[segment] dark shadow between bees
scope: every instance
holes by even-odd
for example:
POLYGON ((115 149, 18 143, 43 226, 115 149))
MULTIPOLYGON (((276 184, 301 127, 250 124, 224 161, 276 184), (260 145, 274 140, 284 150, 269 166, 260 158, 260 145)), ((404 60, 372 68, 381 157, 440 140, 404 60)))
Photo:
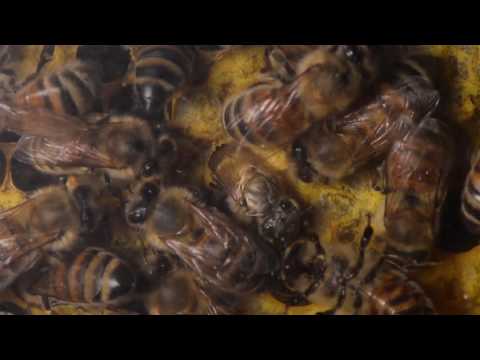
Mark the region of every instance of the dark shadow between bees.
POLYGON ((20 316, 26 315, 30 315, 27 311, 19 306, 12 302, 4 302, 0 303, 0 315, 22 315, 20 316))
POLYGON ((445 203, 441 222, 442 226, 437 244, 440 249, 451 252, 465 252, 470 250, 480 243, 480 238, 474 236, 468 232, 462 220, 461 212, 462 194, 467 176, 470 170, 470 166, 472 153, 472 145, 464 130, 454 122, 450 122, 450 126, 452 133, 452 137, 456 142, 455 167, 451 174, 450 187, 445 203))
POLYGON ((27 193, 32 192, 37 190, 48 186, 59 185, 62 183, 62 179, 58 177, 53 176, 42 173, 35 169, 31 166, 23 163, 19 161, 12 157, 11 164, 11 171, 12 181, 15 187, 20 190, 27 193))
POLYGON ((99 63, 102 65, 103 73, 103 82, 108 83, 123 78, 127 72, 131 59, 130 51, 126 45, 80 45, 77 50, 77 59, 84 61, 94 61, 99 63))
POLYGON ((21 137, 16 134, 11 132, 5 131, 4 132, 0 132, 0 143, 16 143, 20 138, 21 137))

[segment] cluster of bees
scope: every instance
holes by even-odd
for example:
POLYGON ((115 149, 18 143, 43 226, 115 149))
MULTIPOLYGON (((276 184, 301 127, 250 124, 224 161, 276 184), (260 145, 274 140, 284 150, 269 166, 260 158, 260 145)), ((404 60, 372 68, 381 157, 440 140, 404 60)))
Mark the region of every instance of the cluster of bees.
MULTIPOLYGON (((30 191, 27 201, 0 214, 0 290, 10 289, 26 303, 51 311, 64 304, 107 308, 120 314, 244 314, 249 298, 266 291, 288 306, 319 304, 328 308, 323 314, 435 314, 434 306, 420 286, 408 277, 411 270, 428 264, 439 234, 444 205, 454 167, 455 144, 448 123, 433 117, 441 99, 424 67, 409 57, 389 58, 382 47, 359 45, 278 45, 265 47, 266 68, 256 84, 226 100, 220 120, 230 142, 209 147, 206 167, 213 181, 201 183, 192 172, 202 150, 194 139, 170 126, 176 115, 176 102, 188 89, 204 81, 204 74, 215 59, 238 46, 214 45, 79 46, 76 60, 47 75, 42 71, 56 47, 45 46, 37 72, 20 84, 7 67, 12 46, 0 45, 0 130, 16 139, 13 158, 45 185, 30 191), (326 241, 319 235, 316 209, 303 200, 289 181, 259 158, 256 149, 288 150, 289 162, 297 180, 306 183, 342 181, 375 164, 380 164, 378 191, 385 192, 386 200, 383 218, 386 231, 380 246, 373 246, 374 231, 369 221, 358 242, 326 241), (110 247, 111 238, 120 232, 122 236, 140 235, 145 252, 141 257, 115 253, 110 247)), ((466 230, 480 235, 480 159, 475 160, 466 182, 461 211, 466 230)))

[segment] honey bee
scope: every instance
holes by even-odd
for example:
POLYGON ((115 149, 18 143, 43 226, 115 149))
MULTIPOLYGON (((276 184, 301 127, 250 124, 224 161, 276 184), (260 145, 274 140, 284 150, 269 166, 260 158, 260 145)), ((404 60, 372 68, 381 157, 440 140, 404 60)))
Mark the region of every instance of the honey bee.
POLYGON ((432 303, 418 284, 408 279, 406 275, 383 260, 382 255, 368 248, 373 235, 373 230, 369 225, 364 233, 359 246, 338 243, 323 244, 316 238, 308 238, 302 239, 292 244, 285 255, 282 267, 281 276, 286 287, 293 292, 300 294, 311 303, 323 306, 328 310, 318 315, 404 315, 433 314, 435 311, 432 303))
POLYGON ((219 310, 213 305, 212 301, 199 285, 192 273, 184 270, 180 270, 172 273, 162 280, 155 290, 146 296, 145 301, 145 307, 150 315, 215 315, 219 314, 219 310))
POLYGON ((79 61, 95 63, 101 68, 102 81, 105 83, 110 83, 121 80, 126 76, 131 60, 131 55, 129 47, 125 45, 79 45, 76 56, 79 61))
POLYGON ((176 255, 204 282, 215 288, 228 292, 243 295, 256 291, 262 286, 269 275, 276 270, 277 262, 277 257, 271 248, 253 238, 250 234, 216 209, 205 205, 194 191, 184 187, 163 187, 151 182, 146 182, 139 187, 126 207, 126 217, 131 226, 138 227, 144 230, 147 243, 155 249, 168 251, 176 255))
POLYGON ((262 160, 246 149, 239 151, 235 145, 224 145, 216 150, 209 160, 209 167, 212 172, 216 185, 228 194, 228 204, 231 211, 236 215, 239 220, 243 220, 248 223, 253 219, 257 225, 261 236, 273 244, 279 249, 283 249, 291 241, 297 237, 301 231, 305 211, 298 197, 288 185, 282 176, 278 175, 266 166, 262 164, 262 160))
POLYGON ((264 81, 254 86, 243 93, 230 99, 225 106, 223 116, 224 128, 232 138, 241 143, 248 143, 260 146, 280 146, 291 143, 295 138, 308 128, 310 124, 344 112, 353 106, 364 94, 369 84, 365 79, 372 69, 363 68, 363 64, 358 61, 354 62, 342 52, 334 48, 321 47, 305 56, 299 64, 295 74, 295 80, 290 83, 285 84, 278 80, 264 81))
POLYGON ((476 235, 480 235, 480 211, 478 210, 480 207, 480 187, 479 183, 480 163, 480 152, 477 152, 472 165, 464 187, 461 208, 462 217, 468 231, 476 235))
POLYGON ((0 289, 4 289, 14 282, 21 275, 29 270, 38 263, 44 253, 68 252, 75 248, 83 236, 95 230, 99 223, 102 212, 98 201, 99 191, 98 187, 88 179, 84 182, 82 178, 74 185, 47 187, 39 190, 23 203, 12 209, 0 213, 0 289))
POLYGON ((134 85, 136 91, 139 108, 148 116, 159 121, 169 119, 168 107, 176 94, 189 84, 192 78, 197 57, 195 49, 191 46, 169 45, 146 45, 137 47, 135 52, 134 61, 135 74, 134 85))
POLYGON ((26 274, 18 283, 15 290, 18 296, 27 303, 49 309, 52 304, 58 305, 65 303, 105 306, 116 306, 124 304, 133 298, 136 284, 136 275, 129 265, 115 254, 100 248, 89 247, 77 254, 69 257, 49 257, 47 263, 33 273, 26 274))
POLYGON ((387 194, 385 208, 385 224, 388 236, 388 244, 392 252, 414 260, 422 261, 426 259, 432 250, 439 232, 441 215, 449 186, 449 181, 453 164, 454 145, 449 127, 445 123, 427 116, 420 124, 403 138, 395 143, 386 161, 386 184, 387 194))
POLYGON ((21 162, 32 166, 36 169, 49 175, 80 175, 88 173, 92 170, 100 170, 112 179, 122 181, 130 181, 141 175, 152 159, 155 151, 155 143, 153 130, 147 122, 140 118, 128 115, 109 116, 103 121, 95 125, 89 125, 78 118, 42 110, 28 110, 11 108, 3 103, 0 107, 0 128, 22 135, 23 137, 18 143, 14 157, 21 162))
POLYGON ((387 155, 394 141, 404 136, 411 128, 416 126, 424 117, 436 110, 439 102, 439 95, 426 75, 418 67, 404 66, 407 70, 399 75, 397 79, 391 83, 384 83, 379 86, 379 94, 362 107, 344 116, 335 118, 328 122, 315 124, 296 140, 292 148, 292 156, 295 163, 298 177, 305 182, 317 181, 323 178, 338 180, 348 177, 366 165, 387 155))

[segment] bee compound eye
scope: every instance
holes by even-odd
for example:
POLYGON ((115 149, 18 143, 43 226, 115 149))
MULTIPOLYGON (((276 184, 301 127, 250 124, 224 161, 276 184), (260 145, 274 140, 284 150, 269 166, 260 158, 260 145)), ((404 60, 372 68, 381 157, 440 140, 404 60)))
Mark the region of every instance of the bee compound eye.
POLYGON ((348 46, 345 53, 346 55, 353 63, 358 64, 364 59, 360 50, 352 46, 348 46))
POLYGON ((158 169, 157 163, 153 160, 148 160, 143 166, 143 176, 146 177, 150 177, 157 173, 158 169))
POLYGON ((280 206, 282 210, 287 211, 291 210, 295 207, 293 203, 291 201, 287 200, 284 200, 280 202, 280 206))
POLYGON ((128 221, 133 224, 140 224, 145 223, 147 216, 147 209, 145 206, 141 206, 129 212, 128 217, 128 221))
POLYGON ((143 198, 148 202, 155 200, 159 193, 159 190, 157 186, 153 184, 149 183, 145 185, 143 189, 143 198))

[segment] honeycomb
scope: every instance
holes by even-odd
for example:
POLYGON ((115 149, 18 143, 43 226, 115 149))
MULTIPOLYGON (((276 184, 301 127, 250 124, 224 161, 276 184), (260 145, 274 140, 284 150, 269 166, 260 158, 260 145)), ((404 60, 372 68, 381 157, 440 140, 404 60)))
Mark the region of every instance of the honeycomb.
MULTIPOLYGON (((213 64, 205 84, 184 95, 176 104, 177 115, 174 126, 197 138, 203 139, 214 147, 227 141, 220 120, 220 112, 224 101, 233 94, 237 94, 258 81, 260 72, 264 65, 264 49, 259 46, 240 48, 224 54, 213 64)), ((369 170, 362 172, 351 181, 327 185, 321 184, 313 185, 296 182, 289 168, 284 152, 257 151, 272 167, 285 174, 308 203, 324 210, 328 226, 322 229, 321 237, 332 240, 342 236, 352 236, 358 241, 367 221, 367 214, 373 214, 373 227, 376 234, 384 233, 383 216, 384 196, 372 187, 376 171, 369 170)), ((476 148, 480 143, 480 46, 433 45, 429 46, 418 46, 416 50, 429 71, 442 95, 439 116, 458 125, 476 148)), ((480 246, 462 253, 439 251, 436 255, 436 263, 413 274, 429 295, 441 314, 480 314, 480 246)), ((11 158, 15 144, 3 138, 0 149, 0 209, 7 209, 20 203, 35 183, 47 183, 52 180, 37 174, 29 173, 29 169, 23 168, 11 158)), ((320 304, 303 307, 288 307, 274 299, 267 292, 251 299, 248 312, 256 314, 279 314, 302 315, 314 314, 326 310, 320 304)), ((34 72, 42 50, 42 45, 16 46, 13 65, 19 80, 25 79, 34 72)), ((57 46, 52 62, 48 63, 45 71, 51 71, 74 58, 77 45, 57 46)), ((136 253, 141 251, 141 239, 129 235, 115 239, 112 247, 124 253, 136 253)), ((110 314, 110 310, 103 310, 62 306, 55 309, 54 314, 110 314)), ((40 309, 30 308, 8 291, 0 295, 0 300, 12 301, 33 314, 44 314, 40 309)), ((200 162, 197 173, 200 181, 210 181, 204 162, 200 162)), ((467 241, 462 234, 448 233, 450 243, 467 241)))

